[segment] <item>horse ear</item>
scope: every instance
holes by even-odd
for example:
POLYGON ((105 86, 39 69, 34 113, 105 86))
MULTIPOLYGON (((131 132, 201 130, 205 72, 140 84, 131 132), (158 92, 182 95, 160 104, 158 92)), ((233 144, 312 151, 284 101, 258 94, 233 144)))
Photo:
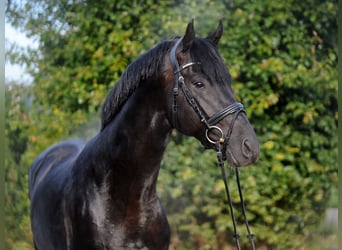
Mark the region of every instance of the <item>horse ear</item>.
POLYGON ((210 34, 208 35, 207 39, 211 41, 215 46, 217 46, 222 35, 223 31, 223 25, 221 20, 220 19, 219 24, 216 30, 210 34))
POLYGON ((184 52, 191 48, 193 42, 195 38, 194 22, 193 18, 188 24, 187 28, 186 29, 185 35, 183 36, 182 43, 182 51, 184 52))

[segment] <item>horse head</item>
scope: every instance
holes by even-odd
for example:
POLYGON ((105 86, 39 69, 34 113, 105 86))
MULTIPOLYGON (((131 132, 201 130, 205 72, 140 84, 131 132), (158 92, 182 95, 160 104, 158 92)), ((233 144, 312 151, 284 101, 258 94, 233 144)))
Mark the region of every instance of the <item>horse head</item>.
POLYGON ((176 39, 169 55, 169 63, 166 63, 166 70, 170 83, 166 89, 172 97, 168 104, 169 116, 169 120, 173 127, 185 135, 194 136, 205 146, 209 148, 215 148, 221 144, 224 156, 232 166, 236 167, 249 165, 253 163, 257 160, 259 153, 259 144, 255 133, 247 117, 242 104, 237 102, 234 96, 231 86, 231 79, 227 68, 223 60, 218 51, 217 46, 222 35, 222 23, 220 22, 216 30, 210 34, 207 38, 199 38, 195 36, 193 21, 188 24, 184 36, 176 39))

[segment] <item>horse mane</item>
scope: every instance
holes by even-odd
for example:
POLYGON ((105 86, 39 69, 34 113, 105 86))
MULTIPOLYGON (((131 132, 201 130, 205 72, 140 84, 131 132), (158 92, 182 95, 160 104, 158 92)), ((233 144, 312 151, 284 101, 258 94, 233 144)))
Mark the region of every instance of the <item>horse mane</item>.
MULTIPOLYGON (((102 108, 101 129, 102 130, 112 121, 123 105, 133 92, 147 79, 157 76, 163 66, 166 53, 171 49, 175 39, 171 39, 160 43, 155 47, 148 51, 128 66, 115 86, 112 88, 105 101, 102 108)), ((200 38, 196 38, 190 50, 192 59, 195 62, 199 62, 201 66, 197 67, 211 82, 215 82, 219 84, 230 84, 230 76, 222 58, 217 49, 208 39, 200 38)))
POLYGON ((123 105, 132 93, 139 87, 141 83, 150 78, 157 75, 161 71, 161 67, 163 66, 166 52, 170 50, 172 44, 171 40, 162 42, 142 55, 128 66, 115 86, 112 88, 105 101, 102 108, 101 127, 102 131, 113 119, 120 110, 123 105))

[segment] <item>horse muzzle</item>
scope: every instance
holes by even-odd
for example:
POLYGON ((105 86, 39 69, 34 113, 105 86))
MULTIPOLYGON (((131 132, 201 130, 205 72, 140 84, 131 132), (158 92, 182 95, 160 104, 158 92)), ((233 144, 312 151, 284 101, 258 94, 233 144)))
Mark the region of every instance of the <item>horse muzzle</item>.
POLYGON ((260 146, 253 128, 252 127, 244 114, 240 114, 235 123, 233 131, 232 131, 228 142, 224 142, 228 144, 222 149, 229 164, 235 167, 246 166, 250 165, 254 163, 258 160, 260 150, 260 146))
MULTIPOLYGON (((235 167, 246 166, 250 165, 256 162, 259 156, 260 147, 255 133, 247 118, 243 108, 240 108, 231 113, 231 119, 228 118, 222 119, 215 125, 211 125, 205 131, 204 145, 208 148, 212 148, 218 150, 218 146, 223 155, 223 158, 227 160, 229 164, 235 167)), ((214 119, 209 119, 210 121, 214 119)), ((217 122, 216 118, 215 122, 217 122)))

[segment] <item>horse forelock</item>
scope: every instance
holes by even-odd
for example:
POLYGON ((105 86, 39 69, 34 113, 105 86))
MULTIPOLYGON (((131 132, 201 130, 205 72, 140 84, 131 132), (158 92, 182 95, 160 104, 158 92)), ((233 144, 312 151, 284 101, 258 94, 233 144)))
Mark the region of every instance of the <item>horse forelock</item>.
POLYGON ((228 69, 218 51, 216 47, 210 42, 206 39, 200 38, 196 38, 191 48, 191 56, 193 61, 200 63, 200 67, 196 67, 205 75, 206 75, 210 82, 214 82, 217 84, 230 84, 231 80, 230 75, 228 69))
POLYGON ((102 108, 102 122, 101 129, 105 128, 113 119, 120 110, 123 105, 129 97, 140 85, 143 82, 162 73, 162 67, 164 63, 165 56, 170 49, 172 42, 170 41, 164 41, 141 56, 135 61, 128 66, 117 83, 114 88, 112 88, 105 101, 102 108))

